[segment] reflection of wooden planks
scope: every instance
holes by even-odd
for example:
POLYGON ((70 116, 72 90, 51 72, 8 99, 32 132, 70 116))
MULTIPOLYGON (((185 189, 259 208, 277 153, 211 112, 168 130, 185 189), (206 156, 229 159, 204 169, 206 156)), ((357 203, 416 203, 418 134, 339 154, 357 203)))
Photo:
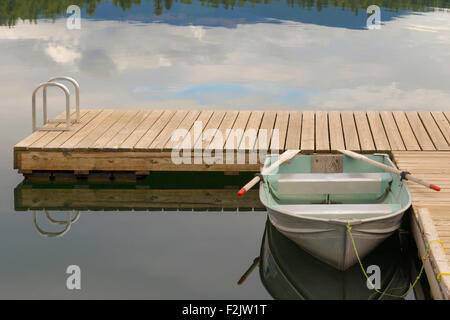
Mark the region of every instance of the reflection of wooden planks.
POLYGON ((196 210, 219 210, 223 209, 260 210, 264 209, 259 200, 259 194, 257 188, 248 191, 244 197, 236 197, 236 189, 211 189, 207 190, 193 189, 163 189, 123 188, 118 189, 104 188, 100 189, 84 188, 35 188, 18 186, 15 191, 15 210, 21 211, 26 210, 128 210, 158 210, 163 209, 196 210))
POLYGON ((418 152, 393 152, 394 160, 399 168, 410 171, 414 175, 431 183, 437 184, 442 188, 440 192, 434 191, 419 185, 408 182, 412 198, 413 210, 412 222, 414 234, 421 256, 425 255, 426 248, 429 244, 431 253, 429 261, 426 261, 426 272, 434 299, 450 299, 450 275, 442 275, 439 281, 436 280, 438 274, 442 272, 450 272, 450 165, 450 152, 418 152))
MULTIPOLYGON (((59 132, 37 131, 14 146, 14 165, 18 170, 45 171, 65 170, 74 171, 136 171, 169 170, 252 171, 258 169, 262 163, 248 163, 258 151, 261 155, 258 160, 263 161, 266 152, 281 152, 288 149, 301 149, 303 153, 334 153, 339 149, 348 149, 368 153, 374 152, 435 150, 440 151, 450 151, 450 113, 437 111, 426 112, 404 111, 258 111, 243 110, 239 111, 149 110, 81 110, 81 123, 74 124, 71 131, 59 132), (192 155, 200 156, 190 163, 176 164, 172 161, 171 152, 181 144, 188 152, 178 152, 188 158, 192 155), (218 160, 222 149, 227 151, 222 153, 231 159, 243 156, 246 160, 238 165, 231 163, 205 162, 203 155, 211 155, 218 160), (183 135, 172 141, 172 135, 176 132, 183 135)), ((54 127, 59 124, 47 124, 54 127)))

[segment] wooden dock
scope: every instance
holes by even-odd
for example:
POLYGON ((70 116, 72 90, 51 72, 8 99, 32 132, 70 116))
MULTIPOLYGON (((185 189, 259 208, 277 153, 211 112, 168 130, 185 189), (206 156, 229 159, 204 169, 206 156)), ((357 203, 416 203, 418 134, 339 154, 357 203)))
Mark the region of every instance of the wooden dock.
MULTIPOLYGON (((434 299, 450 299, 450 190, 450 112, 432 111, 217 111, 160 110, 81 110, 81 122, 74 124, 70 131, 36 131, 14 146, 14 168, 27 176, 48 179, 70 178, 83 176, 89 179, 119 177, 123 174, 139 177, 148 175, 153 171, 222 171, 226 172, 259 171, 264 157, 260 157, 258 163, 250 162, 252 153, 263 154, 270 152, 281 152, 288 149, 301 149, 303 153, 333 153, 340 148, 365 153, 389 153, 399 168, 442 186, 442 192, 435 192, 420 186, 410 184, 413 206, 412 223, 415 239, 421 256, 430 253, 425 261, 425 269, 434 299), (218 150, 231 155, 230 159, 235 160, 241 155, 245 155, 242 163, 222 161, 208 162, 195 160, 197 155, 207 154, 216 155, 218 150), (190 152, 188 161, 174 164, 172 156, 181 142, 190 152), (177 128, 180 133, 177 141, 171 138, 177 128), (196 123, 201 123, 200 133, 196 123), (246 135, 253 130, 256 135, 246 135)), ((48 191, 39 192, 41 199, 35 203, 37 191, 24 188, 20 190, 24 208, 43 208, 57 202, 50 201, 55 193, 48 191)), ((131 191, 116 201, 140 207, 132 200, 136 197, 145 200, 154 196, 154 191, 131 191)), ((75 207, 92 202, 94 197, 108 197, 100 192, 69 190, 77 194, 72 197, 83 199, 82 203, 74 203, 75 207)), ((50 123, 45 126, 63 126, 64 124, 50 123)), ((234 201, 223 196, 225 207, 228 201, 234 201)), ((213 197, 204 201, 214 201, 213 197)), ((59 194, 66 193, 58 189, 59 194)))
MULTIPOLYGON (((356 111, 237 111, 138 110, 132 111, 109 110, 81 110, 81 122, 73 125, 71 131, 36 131, 14 146, 14 167, 22 173, 31 174, 35 171, 53 172, 68 171, 88 175, 91 171, 144 173, 152 171, 259 171, 262 162, 250 163, 249 154, 280 151, 300 148, 303 153, 324 152, 333 152, 338 149, 346 149, 361 152, 422 151, 450 151, 450 112, 356 111), (240 154, 247 154, 243 163, 220 161, 214 163, 198 162, 194 158, 198 153, 214 152, 218 149, 233 154, 233 160, 240 154), (189 147, 192 159, 187 163, 175 164, 172 159, 172 151, 183 139, 189 147), (178 141, 172 141, 171 136, 176 129, 186 132, 178 141), (202 123, 201 132, 195 132, 195 121, 202 123), (206 136, 197 136, 206 132, 211 133, 211 129, 216 131, 206 136), (255 136, 246 136, 245 132, 256 132, 255 136), (230 134, 229 129, 236 134, 230 134)), ((49 123, 45 126, 64 126, 64 124, 49 123)))

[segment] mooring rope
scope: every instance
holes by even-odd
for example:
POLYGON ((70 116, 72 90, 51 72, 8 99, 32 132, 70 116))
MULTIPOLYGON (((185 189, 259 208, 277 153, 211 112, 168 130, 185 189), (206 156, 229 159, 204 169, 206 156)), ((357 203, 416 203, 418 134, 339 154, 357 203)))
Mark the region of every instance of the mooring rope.
MULTIPOLYGON (((351 232, 352 227, 351 227, 349 222, 348 222, 346 227, 349 234, 350 238, 351 239, 354 251, 362 271, 367 280, 368 283, 370 283, 375 291, 383 296, 388 296, 398 298, 403 298, 409 294, 409 293, 415 286, 418 282, 422 275, 424 270, 425 263, 424 261, 429 258, 429 247, 430 243, 427 245, 425 254, 422 258, 422 265, 419 273, 412 285, 411 284, 409 288, 407 291, 400 295, 389 293, 385 291, 378 290, 369 279, 369 277, 366 272, 358 253, 357 250, 353 236, 351 232)), ((399 289, 401 288, 394 288, 391 290, 399 289)))

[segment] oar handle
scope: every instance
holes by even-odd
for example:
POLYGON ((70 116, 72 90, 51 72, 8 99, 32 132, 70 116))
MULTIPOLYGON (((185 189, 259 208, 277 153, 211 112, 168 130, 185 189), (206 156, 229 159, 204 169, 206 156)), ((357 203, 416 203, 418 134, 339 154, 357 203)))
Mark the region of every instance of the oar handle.
POLYGON ((404 172, 400 170, 386 165, 366 157, 360 154, 347 150, 338 150, 339 152, 352 158, 360 160, 373 165, 380 168, 401 176, 407 179, 417 183, 434 190, 439 191, 442 189, 438 186, 425 181, 415 177, 408 173, 404 175, 404 172))
POLYGON ((255 176, 252 180, 248 182, 245 186, 238 191, 238 195, 240 196, 247 192, 250 189, 256 184, 260 181, 260 177, 259 176, 255 176))
POLYGON ((258 265, 259 263, 260 257, 256 257, 252 263, 251 265, 246 272, 242 275, 237 284, 240 285, 244 283, 249 276, 258 265))
POLYGON ((420 179, 413 176, 409 174, 406 174, 406 179, 417 183, 434 190, 436 191, 440 191, 441 189, 439 186, 432 184, 420 179))
MULTIPOLYGON (((288 150, 286 151, 280 155, 279 159, 261 172, 262 175, 266 175, 278 167, 283 163, 291 159, 297 154, 301 151, 299 150, 288 150)), ((261 180, 259 176, 255 176, 255 178, 254 178, 242 188, 238 191, 238 196, 242 195, 248 191, 248 190, 261 180)))

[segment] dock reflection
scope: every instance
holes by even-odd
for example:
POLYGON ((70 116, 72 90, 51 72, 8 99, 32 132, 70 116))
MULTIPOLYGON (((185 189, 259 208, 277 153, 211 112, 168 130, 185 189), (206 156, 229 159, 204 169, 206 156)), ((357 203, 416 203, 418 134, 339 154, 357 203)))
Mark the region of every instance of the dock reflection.
MULTIPOLYGON (((369 289, 359 263, 344 271, 340 271, 331 267, 316 259, 300 248, 280 233, 267 221, 262 243, 259 261, 259 272, 262 283, 271 296, 276 299, 358 300, 375 299, 395 299, 395 298, 377 293, 373 289, 369 289)), ((371 254, 361 261, 365 268, 372 265, 378 266, 380 271, 380 291, 384 291, 390 294, 401 295, 408 290, 410 281, 405 254, 402 254, 399 235, 395 233, 374 250, 371 254)))
POLYGON ((241 173, 234 175, 225 175, 221 173, 166 173, 158 172, 150 175, 147 179, 141 181, 127 182, 122 182, 106 180, 51 181, 47 180, 39 181, 24 180, 14 189, 15 205, 15 211, 32 211, 34 225, 38 233, 46 237, 61 237, 68 233, 73 224, 77 222, 85 211, 219 211, 265 211, 264 206, 260 203, 258 189, 251 190, 245 197, 236 197, 236 190, 254 176, 252 173, 241 173), (47 228, 54 229, 59 227, 58 231, 46 231, 47 228))

